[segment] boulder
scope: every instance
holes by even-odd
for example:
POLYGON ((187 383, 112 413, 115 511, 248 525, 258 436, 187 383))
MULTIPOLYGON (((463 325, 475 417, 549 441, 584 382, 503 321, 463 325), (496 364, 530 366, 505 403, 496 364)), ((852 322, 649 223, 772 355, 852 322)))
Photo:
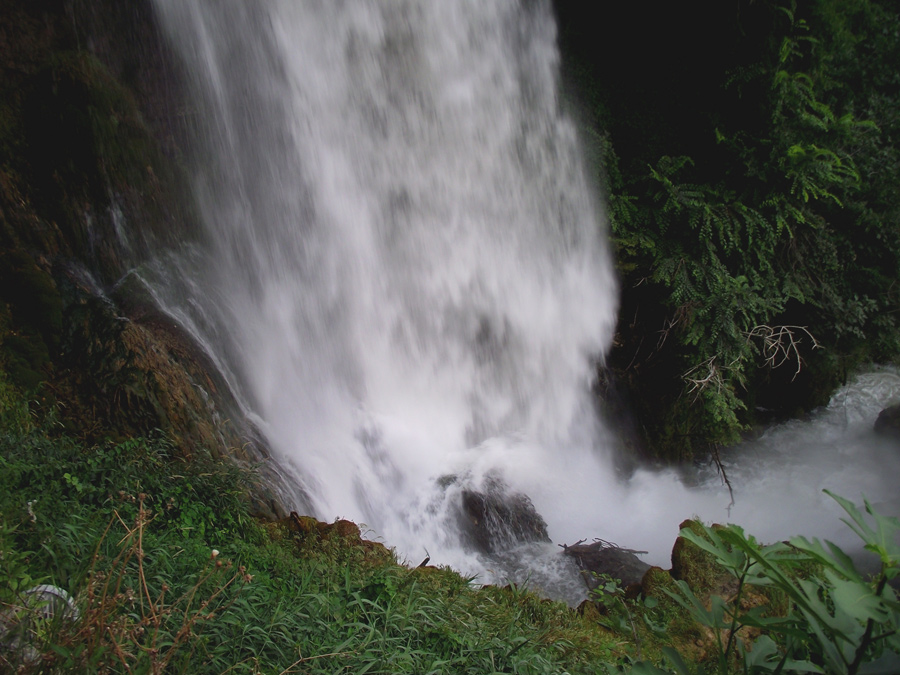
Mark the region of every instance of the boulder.
POLYGON ((466 543, 484 553, 491 554, 528 542, 550 542, 546 522, 536 510, 530 498, 522 493, 510 492, 503 482, 495 478, 488 478, 480 490, 464 489, 460 492, 459 522, 466 543))
POLYGON ((621 548, 614 544, 599 539, 590 544, 579 542, 573 545, 563 545, 564 554, 573 558, 581 571, 582 577, 591 592, 602 584, 601 577, 606 575, 620 581, 623 587, 640 584, 644 575, 651 566, 636 557, 645 552, 621 548))
POLYGON ((874 430, 881 435, 900 440, 900 404, 895 404, 882 410, 878 416, 874 424, 874 430))
POLYGON ((336 547, 346 553, 354 551, 361 554, 369 562, 383 562, 393 560, 393 552, 383 544, 365 539, 358 525, 345 519, 339 519, 331 523, 323 522, 309 516, 303 516, 293 511, 287 517, 272 524, 289 533, 300 550, 309 549, 320 551, 329 545, 336 547))
MULTIPOLYGON (((734 577, 720 565, 712 554, 679 535, 674 544, 671 557, 672 563, 671 576, 676 580, 684 581, 694 593, 701 597, 707 597, 711 594, 721 595, 727 597, 734 592, 734 577)), ((679 525, 679 530, 691 529, 695 534, 706 537, 701 523, 695 520, 685 520, 679 525)), ((716 529, 721 525, 713 524, 711 528, 716 529)))
POLYGON ((58 586, 43 584, 15 594, 13 602, 3 602, 4 608, 0 613, 0 663, 11 668, 8 672, 34 672, 41 660, 41 651, 34 645, 44 640, 47 632, 58 626, 62 621, 73 622, 79 618, 79 612, 73 599, 68 592, 58 586))

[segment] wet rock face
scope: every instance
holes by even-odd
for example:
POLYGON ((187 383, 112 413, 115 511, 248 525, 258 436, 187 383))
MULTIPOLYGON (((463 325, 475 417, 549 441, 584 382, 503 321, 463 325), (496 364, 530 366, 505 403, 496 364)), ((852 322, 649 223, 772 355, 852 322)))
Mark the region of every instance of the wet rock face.
POLYGON ((67 369, 68 381, 78 399, 93 412, 93 422, 126 436, 151 434, 154 429, 164 430, 186 457, 200 448, 217 457, 223 447, 237 447, 240 438, 216 416, 223 402, 217 400, 218 389, 212 375, 200 360, 202 354, 184 333, 170 323, 139 323, 120 315, 110 299, 85 295, 67 309, 61 363, 67 369))
POLYGON ((874 424, 874 430, 881 435, 887 437, 900 441, 900 403, 886 408, 879 414, 874 424))
POLYGON ((601 577, 605 575, 619 580, 624 588, 640 583, 645 573, 650 569, 650 565, 636 557, 639 552, 628 549, 624 549, 603 540, 598 540, 590 544, 579 543, 569 546, 564 546, 564 554, 574 559, 580 570, 589 590, 594 590, 602 584, 601 577))
POLYGON ((531 542, 550 542, 546 522, 536 510, 529 497, 521 493, 509 492, 507 486, 497 479, 488 479, 480 490, 465 489, 460 492, 460 507, 459 522, 464 537, 473 548, 487 554, 496 553, 522 543, 531 542))
POLYGON ((13 28, 0 34, 0 362, 13 384, 30 393, 40 391, 65 411, 73 432, 88 440, 166 430, 185 453, 198 446, 214 454, 242 443, 222 432, 219 418, 227 419, 229 411, 215 400, 216 379, 188 339, 162 322, 130 322, 127 293, 113 293, 123 274, 160 247, 184 241, 190 229, 183 206, 183 178, 172 156, 176 155, 166 119, 177 119, 174 73, 154 24, 150 1, 73 0, 65 3, 0 1, 0 12, 13 28))
MULTIPOLYGON (((185 107, 181 72, 156 27, 151 0, 67 0, 63 2, 0 0, 0 189, 0 368, 3 376, 46 409, 57 411, 67 431, 90 444, 164 432, 183 458, 200 453, 256 464, 267 458, 264 437, 241 412, 221 373, 191 337, 161 312, 131 271, 171 247, 179 247, 199 236, 182 148, 193 134, 185 107)), ((271 492, 289 494, 272 466, 265 462, 253 495, 258 513, 271 519, 284 515, 286 499, 271 492)))

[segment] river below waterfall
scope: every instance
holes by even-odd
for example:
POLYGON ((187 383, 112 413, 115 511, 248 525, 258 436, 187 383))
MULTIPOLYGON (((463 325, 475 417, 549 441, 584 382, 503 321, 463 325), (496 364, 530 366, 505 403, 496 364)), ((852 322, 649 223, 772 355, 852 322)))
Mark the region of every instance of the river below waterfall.
POLYGON ((737 523, 763 543, 784 540, 795 535, 831 540, 858 558, 863 568, 872 563, 860 549, 860 539, 840 520, 847 515, 823 490, 829 490, 860 505, 867 499, 881 514, 900 516, 900 441, 878 435, 872 429, 880 410, 900 401, 900 369, 879 366, 855 376, 833 396, 829 404, 811 413, 807 418, 777 424, 760 431, 750 440, 722 451, 722 461, 732 488, 731 493, 714 464, 701 464, 664 471, 638 470, 629 480, 599 479, 592 490, 580 492, 581 507, 568 502, 557 512, 552 499, 538 507, 551 523, 552 545, 525 544, 502 558, 487 574, 492 581, 505 579, 538 587, 550 595, 575 604, 587 596, 575 569, 561 554, 557 544, 600 538, 630 549, 646 551, 639 557, 649 564, 669 569, 671 552, 681 521, 695 516, 708 523, 737 523))
POLYGON ((597 537, 647 552, 646 562, 666 567, 680 520, 696 515, 708 521, 738 521, 763 540, 801 533, 843 540, 838 507, 820 492, 826 487, 855 500, 863 494, 895 513, 898 452, 869 431, 877 410, 900 392, 900 377, 889 369, 862 375, 808 420, 774 427, 725 456, 735 504, 717 475, 704 466, 680 472, 639 470, 623 481, 613 467, 615 436, 600 422, 590 388, 615 326, 617 292, 602 203, 586 175, 578 134, 559 94, 556 30, 550 2, 376 1, 220 0, 154 0, 162 23, 193 79, 196 131, 194 195, 207 233, 184 250, 169 250, 138 271, 161 306, 204 346, 269 444, 288 488, 281 495, 288 507, 327 520, 351 518, 415 565, 426 556, 488 582, 525 581, 572 602, 584 591, 556 544, 597 537), (460 500, 499 486, 510 495, 526 496, 546 523, 551 542, 479 554, 461 531, 460 500))
MULTIPOLYGON (((900 372, 893 366, 868 370, 855 376, 833 396, 828 405, 815 411, 806 419, 791 421, 768 428, 755 439, 734 448, 728 453, 727 474, 735 488, 735 503, 723 515, 707 509, 702 512, 704 518, 737 522, 764 541, 774 541, 795 534, 827 538, 849 549, 858 546, 858 538, 838 519, 845 516, 843 511, 823 490, 829 490, 861 505, 865 497, 880 513, 900 516, 900 441, 874 433, 873 425, 881 410, 900 401, 900 372)), ((721 482, 709 469, 698 476, 705 491, 714 491, 721 482)), ((722 493, 722 504, 729 504, 722 493)))

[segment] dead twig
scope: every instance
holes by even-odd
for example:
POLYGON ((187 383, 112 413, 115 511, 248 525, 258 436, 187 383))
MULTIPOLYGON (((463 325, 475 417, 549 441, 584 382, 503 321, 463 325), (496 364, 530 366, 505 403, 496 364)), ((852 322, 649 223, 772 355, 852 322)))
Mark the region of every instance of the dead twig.
POLYGON ((301 658, 279 673, 279 675, 285 675, 293 671, 296 666, 302 663, 318 659, 331 657, 346 656, 352 655, 355 652, 340 652, 336 653, 331 653, 301 658))
POLYGON ((718 445, 713 445, 711 455, 714 463, 715 463, 718 473, 729 490, 730 502, 727 508, 729 515, 731 509, 735 503, 733 488, 728 477, 724 466, 720 458, 718 445))
POLYGON ((711 386, 719 393, 725 385, 724 378, 721 371, 721 367, 716 363, 717 355, 713 356, 685 372, 681 377, 689 385, 688 394, 695 394, 694 401, 698 398, 702 392, 711 386))
POLYGON ((812 349, 822 348, 809 330, 804 326, 781 325, 775 326, 759 325, 744 334, 748 340, 759 338, 762 342, 762 354, 767 365, 774 369, 788 362, 797 362, 793 380, 800 373, 802 366, 802 360, 799 348, 804 333, 812 341, 812 349))

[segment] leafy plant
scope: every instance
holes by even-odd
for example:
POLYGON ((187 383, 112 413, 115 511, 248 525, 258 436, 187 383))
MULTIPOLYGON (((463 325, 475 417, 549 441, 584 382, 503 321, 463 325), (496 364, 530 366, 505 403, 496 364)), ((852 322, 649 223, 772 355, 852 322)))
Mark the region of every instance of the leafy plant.
POLYGON ((642 630, 645 628, 658 635, 664 634, 665 627, 653 620, 647 610, 654 610, 659 603, 655 597, 647 597, 635 607, 635 601, 627 599, 625 590, 618 580, 606 574, 596 576, 600 583, 591 593, 591 598, 601 609, 600 624, 610 629, 630 636, 634 644, 636 659, 642 659, 642 630))
MULTIPOLYGON (((833 543, 796 537, 788 542, 762 546, 738 526, 683 528, 680 535, 712 556, 736 581, 734 593, 727 599, 713 594, 706 604, 683 580, 678 582, 678 592, 670 594, 701 624, 714 631, 716 648, 715 672, 723 675, 737 671, 746 675, 766 673, 826 673, 830 675, 854 675, 863 672, 863 665, 893 651, 895 660, 900 653, 900 603, 888 582, 900 573, 900 520, 879 514, 866 501, 863 511, 849 501, 829 492, 849 516, 844 520, 863 541, 865 549, 877 555, 881 569, 870 579, 858 571, 851 558, 833 543), (767 594, 782 594, 790 605, 783 611, 773 607, 774 603, 745 605, 743 601, 752 588, 767 594), (749 633, 757 631, 755 639, 749 633)), ((679 675, 689 675, 690 670, 680 656, 668 649, 665 654, 679 675)), ((666 672, 647 663, 633 672, 666 672)))
MULTIPOLYGON (((896 36, 900 20, 895 8, 878 0, 794 2, 757 3, 747 14, 767 27, 750 33, 770 35, 737 63, 729 65, 696 107, 710 111, 689 121, 696 137, 709 139, 710 145, 681 143, 682 124, 671 123, 663 112, 652 137, 637 133, 616 106, 598 109, 597 124, 609 132, 589 134, 604 159, 602 172, 623 283, 622 314, 612 360, 620 380, 634 392, 640 424, 652 452, 674 460, 736 441, 764 408, 785 415, 824 403, 847 369, 864 361, 894 359, 900 354, 899 298, 894 284, 900 251, 896 223, 900 201, 886 177, 900 165, 900 117, 897 113, 896 36)), ((693 72, 656 96, 679 96, 695 83, 693 72)), ((734 38, 741 43, 754 41, 735 16, 734 38)), ((612 67, 605 62, 593 65, 600 72, 612 67)), ((656 102, 664 112, 667 100, 656 102)))
POLYGON ((598 662, 615 658, 613 638, 560 603, 545 602, 525 589, 476 588, 472 580, 445 568, 410 569, 399 564, 389 549, 360 539, 358 527, 344 521, 328 525, 308 518, 261 524, 249 516, 243 490, 249 477, 239 469, 196 454, 190 464, 175 456, 166 438, 136 439, 93 446, 69 436, 52 424, 53 415, 44 415, 25 428, 12 419, 0 431, 0 601, 21 604, 17 594, 43 581, 70 591, 81 613, 77 622, 38 630, 27 657, 8 669, 23 667, 23 672, 145 672, 236 673, 429 672, 491 673, 592 672, 598 662))
MULTIPOLYGON (((98 543, 79 601, 82 608, 78 620, 58 621, 41 631, 31 630, 12 645, 15 649, 5 655, 7 665, 16 665, 17 673, 87 671, 157 672, 191 671, 190 660, 199 642, 203 624, 212 620, 235 602, 241 589, 252 578, 242 566, 235 571, 231 563, 220 560, 218 551, 213 550, 205 567, 194 579, 173 586, 158 577, 152 577, 146 563, 149 552, 144 548, 146 529, 153 518, 142 497, 138 498, 138 513, 133 523, 126 523, 116 513, 98 543), (120 528, 126 532, 118 541, 119 552, 109 561, 100 553, 108 539, 118 535, 120 528)), ((17 596, 22 609, 13 619, 17 625, 37 610, 20 599, 25 597, 20 589, 17 596)), ((20 573, 4 580, 9 581, 32 582, 20 573)))

